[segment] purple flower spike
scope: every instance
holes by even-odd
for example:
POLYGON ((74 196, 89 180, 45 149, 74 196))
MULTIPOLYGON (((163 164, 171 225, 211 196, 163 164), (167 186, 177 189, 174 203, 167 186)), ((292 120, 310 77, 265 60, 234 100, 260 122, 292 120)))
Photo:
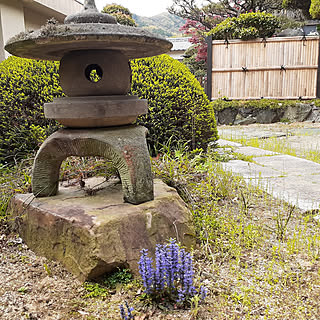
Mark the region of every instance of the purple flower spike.
POLYGON ((163 250, 163 246, 159 245, 157 245, 156 248, 155 257, 156 255, 156 261, 155 280, 155 285, 156 289, 161 291, 163 290, 165 286, 166 270, 166 258, 163 250))
POLYGON ((207 296, 208 290, 206 287, 202 286, 200 288, 200 297, 201 301, 204 301, 207 296))
POLYGON ((133 315, 132 314, 132 310, 133 312, 134 308, 130 307, 127 301, 125 301, 126 307, 127 309, 128 319, 134 319, 133 315))
POLYGON ((127 315, 126 317, 125 311, 123 305, 121 305, 119 306, 120 310, 120 313, 121 319, 127 320, 127 315))
POLYGON ((141 252, 141 257, 139 261, 139 268, 140 274, 142 278, 146 293, 150 294, 151 293, 153 289, 154 275, 154 271, 152 265, 152 259, 148 257, 148 250, 144 248, 141 252))
POLYGON ((193 283, 194 277, 193 263, 191 254, 180 248, 175 239, 170 239, 169 243, 165 245, 157 245, 155 252, 155 270, 152 266, 152 259, 148 257, 148 250, 145 249, 141 251, 141 257, 139 263, 139 268, 146 294, 152 294, 156 298, 167 296, 172 299, 173 298, 179 303, 185 303, 189 298, 193 297, 197 292, 201 297, 201 301, 203 301, 207 294, 207 290, 205 287, 201 287, 198 293, 195 288, 193 283))

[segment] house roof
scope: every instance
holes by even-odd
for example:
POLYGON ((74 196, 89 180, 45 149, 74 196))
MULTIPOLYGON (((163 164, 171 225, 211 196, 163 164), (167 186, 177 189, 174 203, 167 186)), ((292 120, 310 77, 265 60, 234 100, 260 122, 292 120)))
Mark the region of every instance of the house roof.
POLYGON ((192 44, 189 41, 190 37, 181 37, 179 38, 167 38, 173 45, 171 51, 184 51, 188 49, 192 44))

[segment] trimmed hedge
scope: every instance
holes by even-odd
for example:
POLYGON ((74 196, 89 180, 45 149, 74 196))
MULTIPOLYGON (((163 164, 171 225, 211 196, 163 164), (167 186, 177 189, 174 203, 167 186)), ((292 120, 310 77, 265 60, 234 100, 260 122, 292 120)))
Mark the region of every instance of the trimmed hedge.
MULTIPOLYGON (((157 150, 171 139, 171 147, 188 142, 191 148, 206 147, 209 141, 217 140, 217 132, 213 109, 200 85, 195 78, 185 66, 168 56, 163 55, 156 57, 131 61, 133 77, 131 93, 149 100, 150 112, 145 116, 139 118, 138 123, 147 127, 150 133, 148 140, 151 150, 157 150)), ((45 119, 43 112, 43 103, 52 101, 54 97, 64 96, 59 83, 59 77, 58 73, 59 63, 47 61, 40 61, 11 57, 0 63, 0 162, 11 162, 16 159, 21 158, 38 148, 44 139, 59 126, 56 122, 45 119)))
POLYGON ((281 24, 279 18, 269 13, 261 12, 250 12, 252 13, 240 14, 239 17, 228 18, 223 21, 210 31, 209 31, 208 35, 212 35, 214 40, 237 39, 247 40, 261 37, 262 38, 271 37, 277 30, 281 24))
POLYGON ((218 137, 214 115, 212 107, 200 84, 185 65, 172 58, 167 55, 163 55, 155 57, 135 60, 131 63, 133 75, 131 93, 142 98, 148 99, 149 107, 149 114, 139 117, 138 123, 148 128, 149 132, 148 140, 153 152, 157 150, 171 139, 171 146, 175 147, 179 143, 188 143, 191 149, 200 148, 206 149, 208 142, 217 140, 218 137))
POLYGON ((39 61, 14 57, 10 57, 0 64, 0 162, 11 162, 17 158, 21 158, 32 151, 38 148, 44 138, 56 128, 57 124, 53 121, 46 120, 43 113, 43 103, 52 101, 53 97, 58 97, 64 95, 59 84, 58 68, 59 64, 47 61, 39 61))

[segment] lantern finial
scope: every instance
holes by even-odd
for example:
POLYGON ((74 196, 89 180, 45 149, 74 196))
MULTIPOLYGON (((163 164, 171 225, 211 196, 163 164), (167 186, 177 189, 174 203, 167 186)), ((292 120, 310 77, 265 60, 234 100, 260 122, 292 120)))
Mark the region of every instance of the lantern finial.
POLYGON ((98 11, 94 0, 85 0, 84 3, 84 10, 93 10, 98 11))
POLYGON ((64 23, 67 24, 91 23, 100 23, 113 24, 117 24, 117 22, 116 18, 108 14, 104 13, 100 13, 97 8, 94 0, 84 0, 84 6, 82 11, 76 14, 73 14, 66 17, 64 23))

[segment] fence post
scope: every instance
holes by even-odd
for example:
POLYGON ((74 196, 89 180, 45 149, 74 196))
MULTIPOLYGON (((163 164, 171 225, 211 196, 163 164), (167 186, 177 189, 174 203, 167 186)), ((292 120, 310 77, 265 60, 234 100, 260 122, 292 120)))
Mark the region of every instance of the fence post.
POLYGON ((210 102, 212 98, 212 35, 211 35, 206 38, 207 46, 208 44, 207 51, 207 76, 206 93, 209 100, 210 102))
POLYGON ((318 46, 319 50, 318 55, 318 65, 317 74, 316 91, 316 98, 320 98, 320 39, 318 39, 319 42, 318 46))

